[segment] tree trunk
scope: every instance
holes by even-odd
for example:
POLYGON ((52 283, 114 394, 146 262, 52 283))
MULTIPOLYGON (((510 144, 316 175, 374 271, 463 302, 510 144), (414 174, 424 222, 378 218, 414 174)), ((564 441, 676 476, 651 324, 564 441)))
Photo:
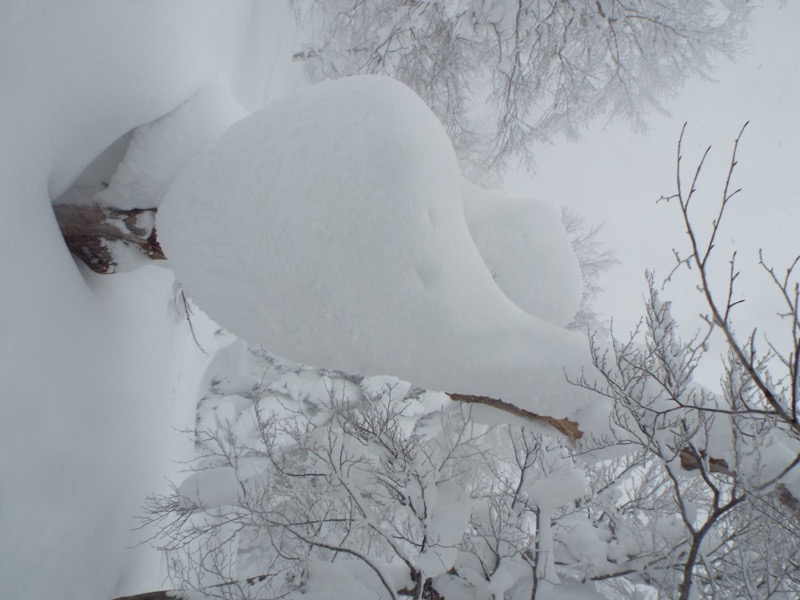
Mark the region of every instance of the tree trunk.
POLYGON ((143 209, 123 210, 97 205, 57 205, 52 208, 66 244, 70 252, 94 271, 103 274, 117 272, 122 251, 135 252, 154 260, 165 258, 157 240, 154 224, 156 209, 143 209))

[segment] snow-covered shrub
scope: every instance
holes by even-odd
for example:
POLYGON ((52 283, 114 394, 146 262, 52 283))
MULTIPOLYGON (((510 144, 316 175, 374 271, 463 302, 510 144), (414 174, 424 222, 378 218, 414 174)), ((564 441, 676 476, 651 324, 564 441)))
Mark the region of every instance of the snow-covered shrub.
POLYGON ((224 381, 217 381, 202 405, 196 438, 200 456, 189 475, 169 496, 150 499, 147 518, 160 524, 159 546, 169 552, 176 585, 228 597, 258 598, 297 594, 298 598, 336 597, 365 598, 392 597, 529 598, 534 587, 577 586, 576 580, 608 564, 608 528, 591 523, 589 510, 580 504, 587 486, 583 468, 576 464, 563 441, 516 426, 477 424, 466 407, 439 393, 423 392, 391 377, 357 378, 290 365, 257 351, 249 385, 239 386, 240 394, 232 394, 224 381), (564 551, 578 534, 586 545, 578 557, 564 551), (331 578, 330 564, 341 575, 331 578), (346 572, 346 587, 339 587, 346 572))
POLYGON ((721 289, 714 286, 712 274, 725 213, 739 190, 732 185, 740 136, 736 140, 714 219, 704 228, 697 217, 698 177, 710 148, 688 178, 682 170, 683 131, 678 145, 677 192, 665 200, 677 204, 690 244, 686 254, 676 251, 677 266, 694 270, 707 307, 707 331, 683 341, 669 302, 663 300, 651 275, 645 316, 638 330, 625 340, 613 335, 608 349, 592 340, 593 362, 602 376, 597 380, 581 379, 578 383, 613 400, 608 438, 594 441, 597 447, 620 446, 634 450, 620 466, 620 476, 627 471, 626 500, 605 512, 612 523, 625 522, 640 543, 633 573, 625 578, 654 586, 662 596, 686 599, 702 597, 737 598, 794 598, 800 591, 800 572, 797 561, 800 532, 800 476, 795 469, 800 462, 800 293, 795 260, 780 274, 760 256, 759 261, 772 283, 785 324, 777 338, 758 338, 755 330, 742 339, 732 319, 738 304, 736 252, 727 260, 728 277, 721 289), (718 394, 694 382, 695 369, 709 353, 709 341, 718 333, 727 350, 718 394))
POLYGON ((588 2, 553 0, 522 2, 507 0, 449 0, 398 2, 391 0, 294 0, 302 49, 294 57, 302 61, 316 82, 365 73, 390 75, 412 87, 436 113, 454 142, 466 167, 474 177, 489 178, 520 159, 532 163, 533 144, 564 134, 573 136, 601 115, 624 118, 642 129, 648 109, 663 107, 689 76, 709 76, 717 56, 734 54, 746 36, 752 4, 744 0, 726 0, 722 2, 688 2, 684 0, 638 0, 634 3, 607 1, 588 2))

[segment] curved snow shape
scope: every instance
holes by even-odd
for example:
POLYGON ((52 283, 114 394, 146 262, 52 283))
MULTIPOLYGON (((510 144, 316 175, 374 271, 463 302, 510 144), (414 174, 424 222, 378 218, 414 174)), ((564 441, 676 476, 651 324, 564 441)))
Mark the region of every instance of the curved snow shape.
POLYGON ((567 325, 580 308, 582 289, 582 278, 578 262, 557 212, 552 206, 533 198, 512 198, 500 193, 485 190, 465 180, 463 184, 464 209, 469 230, 495 282, 512 301, 528 313, 557 325, 567 325))
POLYGON ((598 408, 598 398, 565 383, 564 368, 577 373, 587 354, 585 338, 533 317, 514 305, 495 284, 468 231, 462 203, 462 180, 453 148, 437 118, 409 88, 386 77, 362 76, 316 85, 287 100, 277 102, 232 126, 212 149, 191 163, 176 179, 160 209, 157 225, 160 240, 180 281, 199 306, 221 325, 247 340, 260 342, 276 353, 307 364, 363 374, 392 374, 429 389, 492 396, 556 417, 575 417, 598 408))
POLYGON ((208 145, 216 141, 225 130, 248 113, 226 89, 216 83, 204 87, 163 117, 134 129, 125 155, 111 179, 108 188, 96 195, 95 199, 102 204, 126 210, 158 207, 170 185, 182 168, 208 145))

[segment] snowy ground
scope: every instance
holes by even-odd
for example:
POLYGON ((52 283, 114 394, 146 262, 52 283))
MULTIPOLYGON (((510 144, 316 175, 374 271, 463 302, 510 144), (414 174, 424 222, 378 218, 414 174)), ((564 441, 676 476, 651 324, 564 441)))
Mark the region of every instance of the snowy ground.
POLYGON ((12 598, 105 598, 162 586, 164 573, 154 552, 132 548, 142 533, 130 531, 145 494, 164 487, 164 477, 174 472, 184 443, 172 428, 191 424, 202 372, 209 360, 195 345, 176 299, 172 272, 157 265, 104 279, 79 267, 64 247, 50 204, 97 155, 128 130, 166 114, 206 84, 217 81, 238 91, 241 102, 253 108, 275 93, 287 73, 275 61, 291 47, 291 18, 282 3, 188 1, 121 3, 87 0, 80 7, 56 1, 31 2, 13 0, 0 6, 0 132, 0 200, 2 204, 0 264, 0 376, 3 386, 3 414, 0 423, 0 596, 12 598))

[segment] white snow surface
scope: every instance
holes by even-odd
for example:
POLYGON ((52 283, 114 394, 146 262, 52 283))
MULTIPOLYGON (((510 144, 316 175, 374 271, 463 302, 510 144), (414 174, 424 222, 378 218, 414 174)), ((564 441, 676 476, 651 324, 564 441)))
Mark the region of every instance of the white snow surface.
POLYGON ((427 534, 432 544, 417 558, 417 563, 427 576, 433 577, 445 573, 453 567, 458 555, 458 546, 469 524, 471 513, 471 503, 464 490, 453 481, 446 481, 436 484, 436 496, 430 513, 427 518, 428 524, 427 534))
POLYGON ((550 205, 532 198, 512 198, 500 193, 486 190, 464 180, 463 194, 465 214, 470 233, 495 282, 508 297, 522 309, 537 317, 558 325, 567 325, 579 310, 582 294, 582 278, 579 265, 557 211, 550 205))
MULTIPOLYGON (((147 546, 135 547, 145 533, 132 531, 146 494, 167 491, 165 477, 175 476, 175 462, 191 451, 175 429, 192 425, 201 375, 209 358, 195 346, 186 320, 176 309, 172 272, 152 264, 133 273, 102 277, 82 271, 68 253, 49 206, 96 156, 131 129, 161 117, 209 83, 245 80, 262 86, 272 61, 290 62, 290 56, 254 54, 247 63, 235 62, 235 47, 256 46, 247 41, 261 32, 244 26, 258 12, 256 24, 272 18, 272 28, 291 36, 292 19, 278 20, 289 11, 281 2, 260 3, 247 0, 156 0, 145 2, 6 0, 0 4, 0 209, 0 379, 3 391, 3 413, 0 419, 0 584, 3 598, 53 598, 101 600, 165 587, 163 557, 147 546)), ((195 332, 208 352, 214 352, 213 325, 198 312, 193 317, 195 332)), ((99 180, 86 183, 93 190, 99 180)))
MULTIPOLYGON (((575 374, 588 363, 585 338, 528 314, 511 302, 494 281, 469 232, 464 214, 462 179, 452 146, 435 116, 411 90, 391 78, 362 76, 317 85, 273 104, 232 126, 213 148, 184 168, 163 201, 157 221, 160 241, 180 282, 201 308, 231 332, 298 362, 367 375, 392 374, 427 389, 486 395, 506 400, 528 409, 558 417, 572 416, 590 431, 604 408, 598 398, 565 382, 564 368, 575 374)), ((574 256, 570 263, 551 267, 574 276, 574 256)))
POLYGON ((208 145, 216 141, 225 130, 248 113, 230 93, 219 84, 212 84, 205 87, 168 114, 151 123, 140 126, 134 130, 124 158, 111 179, 109 187, 94 197, 100 203, 122 209, 142 209, 158 207, 167 190, 182 168, 208 145))

